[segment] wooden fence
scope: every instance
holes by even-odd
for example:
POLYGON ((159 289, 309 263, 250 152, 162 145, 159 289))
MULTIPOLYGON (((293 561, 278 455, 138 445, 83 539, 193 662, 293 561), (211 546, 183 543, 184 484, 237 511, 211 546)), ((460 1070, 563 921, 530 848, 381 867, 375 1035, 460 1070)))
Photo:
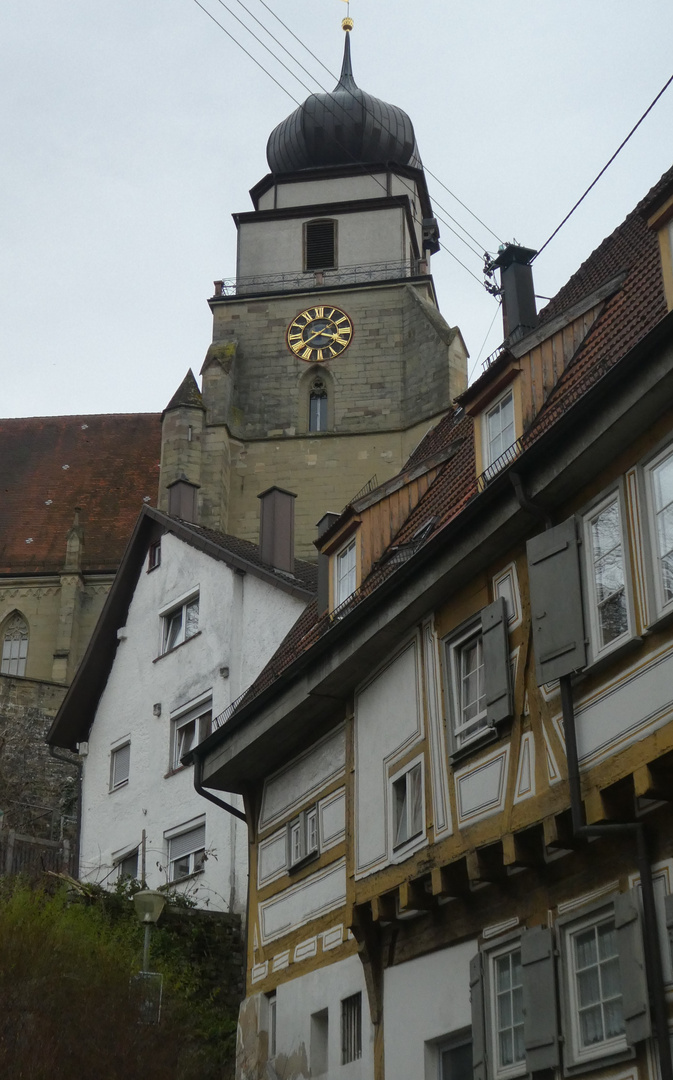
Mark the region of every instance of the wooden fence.
POLYGON ((10 829, 0 829, 0 875, 24 874, 30 877, 36 877, 47 871, 73 873, 74 867, 73 851, 68 840, 54 841, 36 838, 16 832, 10 829))

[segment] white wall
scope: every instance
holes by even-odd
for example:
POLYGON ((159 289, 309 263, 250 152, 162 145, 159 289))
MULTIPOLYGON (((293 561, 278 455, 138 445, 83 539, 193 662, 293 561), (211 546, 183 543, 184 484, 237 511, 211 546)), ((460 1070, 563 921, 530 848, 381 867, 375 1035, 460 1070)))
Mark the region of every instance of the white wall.
MULTIPOLYGON (((311 1065, 311 1015, 328 1009, 328 1071, 320 1074, 321 1080, 368 1080, 373 1074, 373 1034, 361 962, 356 955, 342 961, 331 964, 282 984, 277 988, 277 1074, 282 1077, 283 1059, 294 1056, 300 1058, 303 1045, 309 1066, 311 1065), (341 1066, 341 1043, 340 1032, 341 1000, 359 991, 362 995, 362 1059, 341 1066)), ((404 1079, 410 1080, 415 1075, 410 1073, 404 1079)))
MULTIPOLYGON (((161 566, 149 573, 142 569, 127 617, 124 640, 120 641, 108 682, 101 697, 89 738, 89 755, 84 759, 81 854, 81 877, 114 883, 113 857, 139 844, 143 828, 147 836, 147 886, 156 888, 167 881, 167 855, 165 832, 189 821, 206 816, 206 868, 179 888, 194 895, 197 902, 214 908, 244 910, 247 885, 247 826, 200 796, 193 788, 193 768, 171 772, 171 714, 192 702, 212 694, 213 716, 221 712, 254 678, 302 610, 304 603, 251 575, 237 576, 226 566, 168 534, 162 538, 161 566), (161 632, 160 610, 197 586, 200 594, 199 634, 159 659, 161 632), (110 748, 128 735, 131 741, 129 783, 110 792, 110 748), (230 675, 225 679, 219 670, 229 667, 230 675)), ((242 808, 241 798, 231 795, 222 797, 242 808)))
POLYGON ((469 976, 469 962, 478 950, 476 940, 453 946, 387 969, 384 974, 384 1039, 386 1080, 433 1080, 439 1073, 426 1073, 426 1066, 433 1063, 434 1043, 469 1026, 471 1022, 469 976))

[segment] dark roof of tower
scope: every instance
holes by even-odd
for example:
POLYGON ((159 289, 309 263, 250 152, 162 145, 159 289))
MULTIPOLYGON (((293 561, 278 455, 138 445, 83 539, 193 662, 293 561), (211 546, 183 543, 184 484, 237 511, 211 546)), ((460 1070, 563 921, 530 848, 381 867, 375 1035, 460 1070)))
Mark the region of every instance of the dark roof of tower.
POLYGON ((182 382, 166 407, 163 413, 185 406, 189 407, 204 408, 202 396, 194 375, 190 367, 182 382))
POLYGON ((271 171, 274 175, 293 173, 307 169, 358 164, 395 164, 422 169, 411 119, 401 108, 384 102, 360 89, 355 82, 352 71, 349 33, 347 31, 341 76, 332 93, 313 94, 272 131, 267 146, 267 160, 271 171))

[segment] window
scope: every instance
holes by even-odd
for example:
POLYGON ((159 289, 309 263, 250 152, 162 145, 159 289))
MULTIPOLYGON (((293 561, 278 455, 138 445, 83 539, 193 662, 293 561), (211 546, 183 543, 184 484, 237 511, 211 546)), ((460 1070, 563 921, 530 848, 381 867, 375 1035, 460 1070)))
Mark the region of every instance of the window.
POLYGON ((19 612, 14 612, 5 623, 0 673, 8 675, 25 676, 28 642, 28 625, 19 612))
POLYGON ((160 540, 150 545, 148 553, 148 571, 155 569, 160 565, 161 559, 161 544, 160 540))
POLYGON ((651 520, 654 566, 655 589, 657 606, 660 611, 668 610, 673 600, 673 453, 669 449, 664 456, 660 456, 650 467, 648 472, 650 488, 651 520))
POLYGON ((312 856, 317 855, 319 850, 318 821, 318 807, 314 806, 301 812, 299 816, 292 820, 288 826, 288 840, 289 864, 291 868, 312 856))
POLYGON ((520 946, 491 957, 492 968, 491 975, 493 1018, 493 1058, 498 1076, 505 1076, 522 1071, 520 1066, 525 1064, 523 1013, 523 984, 520 946))
POLYGON ((513 712, 512 682, 509 649, 507 606, 505 597, 499 596, 494 602, 483 609, 478 616, 462 628, 446 644, 446 653, 453 724, 454 753, 482 739, 496 725, 512 716, 513 712))
POLYGON ((138 859, 139 853, 137 847, 116 861, 117 873, 118 880, 133 879, 138 879, 138 859))
POLYGON ((494 463, 515 441, 514 406, 513 391, 509 390, 485 415, 485 451, 486 467, 494 463))
POLYGON ((171 836, 168 841, 169 881, 176 881, 203 870, 205 860, 205 822, 194 828, 171 836))
POLYGON ((356 591, 356 542, 354 538, 347 546, 337 553, 335 560, 335 608, 344 602, 356 591))
POLYGON ((192 597, 184 603, 170 611, 162 617, 162 653, 166 653, 195 635, 198 631, 199 609, 199 596, 192 597))
POLYGON ((362 1055, 362 996, 359 992, 341 1001, 341 1065, 360 1059, 362 1055))
POLYGON ((573 1046, 578 1059, 600 1047, 603 1051, 606 1047, 619 1048, 626 1045, 619 957, 614 916, 610 915, 597 923, 579 928, 568 934, 567 945, 568 982, 572 1028, 573 1046))
POLYGON ((626 572, 619 497, 615 493, 584 517, 584 528, 587 576, 588 582, 587 597, 594 655, 598 655, 614 646, 629 634, 629 619, 626 572))
POLYGON ((331 220, 321 220, 306 223, 304 228, 305 244, 305 271, 331 269, 336 267, 336 222, 331 220))
POLYGON ((181 759, 195 746, 206 738, 211 733, 212 719, 212 709, 209 701, 175 718, 172 722, 172 742, 171 769, 176 770, 182 768, 181 759))
POLYGON ((454 1038, 450 1042, 439 1045, 438 1050, 439 1065, 438 1070, 438 1080, 473 1080, 472 1042, 470 1038, 458 1040, 454 1038))
POLYGON ((328 1069, 329 1025, 328 1009, 325 1008, 311 1015, 310 1036, 310 1062, 311 1076, 320 1076, 325 1074, 328 1069))
POLYGON ((111 759, 110 790, 114 790, 126 784, 129 780, 130 764, 130 741, 112 750, 111 759))
POLYGON ((276 993, 272 992, 267 995, 267 1013, 268 1035, 268 1058, 275 1058, 277 1051, 277 1002, 276 993))
POLYGON ((326 430, 328 425, 327 410, 328 403, 327 390, 324 381, 319 376, 314 379, 311 387, 309 397, 309 432, 321 432, 326 430))
POLYGON ((393 780, 392 787, 393 817, 393 848, 397 849, 422 833, 424 824, 423 815, 422 762, 417 762, 401 776, 393 780))

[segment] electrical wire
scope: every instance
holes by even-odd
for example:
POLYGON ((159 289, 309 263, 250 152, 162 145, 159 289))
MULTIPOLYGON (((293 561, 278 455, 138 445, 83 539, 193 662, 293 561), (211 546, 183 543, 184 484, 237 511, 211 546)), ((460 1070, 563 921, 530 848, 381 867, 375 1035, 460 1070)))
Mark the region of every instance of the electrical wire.
POLYGON ((502 305, 502 300, 499 299, 496 309, 476 359, 472 367, 468 376, 468 385, 470 384, 474 373, 480 360, 495 321, 496 317, 498 314, 502 305))
MULTIPOLYGON (((299 105, 301 104, 290 91, 285 88, 254 56, 239 42, 237 38, 220 23, 200 2, 200 0, 194 0, 195 4, 236 44, 237 44, 246 55, 286 93, 295 104, 299 105)), ((218 0, 221 6, 257 41, 284 69, 310 93, 314 92, 296 75, 276 55, 239 17, 235 15, 223 0, 218 0)), ((445 245, 438 241, 440 247, 448 253, 479 285, 483 287, 484 282, 475 274, 445 245)), ((374 179, 385 192, 386 188, 382 181, 356 159, 340 141, 336 140, 341 149, 344 149, 353 159, 354 163, 361 165, 364 171, 374 179)), ((440 217, 443 224, 476 255, 481 258, 481 253, 472 248, 449 224, 440 217)), ((411 193, 415 195, 415 190, 400 177, 401 182, 411 193)), ((320 85, 317 79, 301 65, 299 65, 304 71, 320 85)), ((412 211, 412 216, 416 223, 422 227, 422 223, 412 211)), ((280 47, 284 48, 264 26, 265 30, 280 47)), ((246 11, 248 10, 240 0, 236 0, 246 11)), ((333 110, 327 109, 332 115, 336 115, 333 110)), ((325 88, 321 87, 324 93, 328 93, 325 88)), ((388 134, 392 134, 388 129, 384 128, 388 134)))
POLYGON ((673 80, 673 74, 667 81, 640 118, 589 186, 560 223, 532 258, 531 263, 535 260, 548 245, 580 205, 606 171, 659 100, 673 80))

